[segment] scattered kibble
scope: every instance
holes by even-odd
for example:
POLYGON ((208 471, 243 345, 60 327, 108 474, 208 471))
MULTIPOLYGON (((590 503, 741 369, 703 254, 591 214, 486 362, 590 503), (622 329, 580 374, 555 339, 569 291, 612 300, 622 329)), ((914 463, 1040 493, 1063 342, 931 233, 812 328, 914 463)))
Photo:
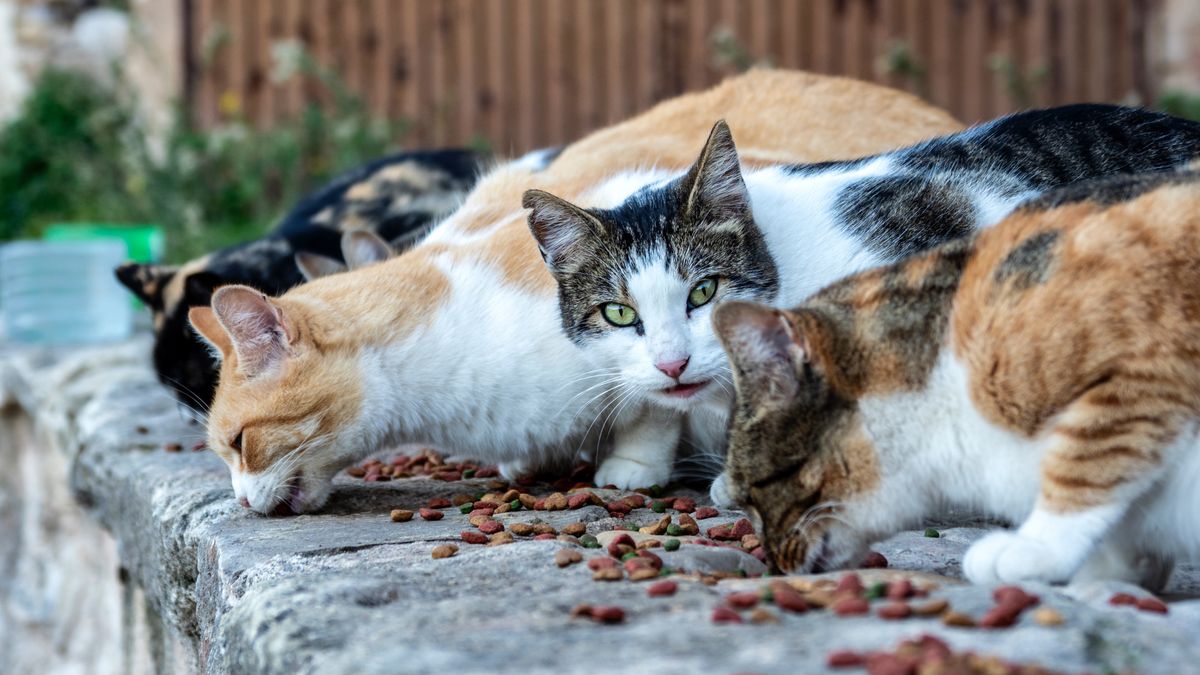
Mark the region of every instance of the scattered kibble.
POLYGON ((897 620, 907 618, 913 613, 908 604, 904 602, 892 601, 883 605, 877 610, 877 614, 880 618, 888 620, 897 620))
POLYGON ((842 650, 829 653, 825 661, 830 668, 849 668, 862 666, 865 662, 865 657, 860 653, 849 650, 842 650))
POLYGON ((936 616, 941 614, 949 608, 949 604, 947 600, 943 599, 933 599, 926 602, 916 605, 912 607, 913 613, 918 616, 936 616))
POLYGON ((835 590, 836 593, 841 593, 850 594, 856 596, 861 594, 865 591, 861 578, 858 574, 851 573, 842 576, 838 581, 835 590))
POLYGON ((168 452, 180 452, 182 449, 182 445, 179 443, 172 442, 164 444, 163 449, 168 452))
POLYGON ((877 552, 872 551, 867 555, 862 564, 861 567, 869 569, 882 568, 888 568, 888 562, 885 556, 877 552))
POLYGON ((577 522, 566 525, 562 529, 562 533, 573 536, 580 536, 586 533, 586 525, 582 522, 577 522))
POLYGON ((586 548, 601 548, 601 545, 595 536, 590 534, 584 534, 580 536, 580 544, 586 548))
POLYGON ((675 581, 665 580, 650 585, 647 589, 647 594, 651 597, 661 597, 674 595, 679 587, 675 581))
POLYGON ((1033 612, 1032 616, 1034 621, 1038 624, 1044 626, 1056 626, 1064 624, 1064 618, 1060 612, 1050 607, 1042 607, 1033 612))
POLYGON ((406 522, 411 521, 414 515, 414 512, 410 510, 398 509, 390 511, 390 519, 394 522, 406 522))
POLYGON ((609 568, 605 568, 594 571, 593 580, 600 581, 620 581, 625 577, 622 569, 618 567, 611 567, 609 568))
POLYGON ((881 598, 886 596, 888 589, 888 584, 885 582, 877 582, 865 590, 865 597, 870 600, 881 598))
POLYGON ((840 616, 847 616, 865 614, 869 613, 870 609, 870 604, 866 599, 855 597, 846 597, 835 602, 831 608, 834 613, 840 616))
POLYGON ((933 528, 927 528, 924 532, 924 537, 931 538, 940 538, 940 534, 939 531, 933 528))
POLYGON ((719 516, 719 512, 716 508, 705 506, 698 509, 693 513, 695 520, 702 520, 719 516))
POLYGON ((1020 673, 1028 675, 1048 675, 1051 671, 1032 664, 1021 665, 1005 661, 997 657, 979 655, 973 652, 955 652, 942 639, 929 635, 924 635, 916 639, 904 640, 891 652, 877 651, 863 653, 847 650, 832 651, 826 658, 826 664, 831 668, 850 668, 865 667, 869 674, 959 673, 966 675, 989 675, 993 673, 1020 673))
POLYGON ((418 510, 418 512, 421 518, 427 521, 433 521, 440 520, 444 517, 444 513, 442 511, 428 508, 422 508, 418 510))
POLYGON ((740 609, 748 609, 755 606, 759 601, 759 597, 758 593, 752 592, 737 592, 726 596, 725 601, 732 607, 740 609))
POLYGON ((508 528, 514 535, 521 536, 529 536, 535 533, 533 525, 528 523, 519 522, 517 523, 511 523, 508 528))
POLYGON ((450 500, 443 498, 435 498, 428 501, 427 507, 431 509, 438 509, 449 508, 451 504, 450 500))
POLYGON ((661 535, 667 532, 668 527, 671 525, 671 516, 667 515, 663 515, 655 524, 643 527, 639 529, 639 532, 643 534, 654 535, 661 535))
POLYGON ((733 609, 726 606, 717 606, 712 613, 712 622, 717 623, 742 623, 742 617, 733 609))
POLYGON ((478 526, 478 529, 485 534, 492 535, 504 530, 504 526, 501 522, 494 520, 489 520, 482 523, 478 526))
POLYGON ((447 544, 435 546, 432 550, 432 558, 437 559, 449 558, 456 554, 458 550, 458 546, 447 544))
POLYGON ((668 506, 667 502, 660 500, 656 500, 650 503, 650 509, 657 513, 663 513, 667 510, 668 506))
POLYGON ((461 540, 467 543, 480 545, 487 544, 489 540, 486 534, 476 531, 461 531, 460 536, 461 540))
POLYGON ((467 503, 459 506, 459 511, 463 514, 467 514, 471 513, 473 509, 473 505, 471 503, 467 503))
POLYGON ((968 615, 959 612, 949 611, 942 615, 942 623, 947 626, 954 627, 975 627, 976 623, 974 619, 968 615))
POLYGON ((560 568, 575 564, 582 560, 582 555, 579 551, 569 548, 562 548, 557 551, 555 555, 555 563, 560 568))
POLYGON ((506 531, 499 531, 489 537, 488 546, 499 546, 513 543, 515 541, 513 535, 506 531))
POLYGON ((681 545, 681 543, 678 539, 670 538, 663 542, 663 546, 664 550, 669 551, 675 551, 679 549, 681 545))

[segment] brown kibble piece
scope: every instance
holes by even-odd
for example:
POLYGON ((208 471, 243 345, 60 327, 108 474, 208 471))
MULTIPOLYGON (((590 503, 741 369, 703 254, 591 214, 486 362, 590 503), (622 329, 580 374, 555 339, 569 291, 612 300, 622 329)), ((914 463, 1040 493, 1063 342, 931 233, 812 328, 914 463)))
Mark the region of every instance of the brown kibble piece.
POLYGON ((647 566, 634 570, 629 573, 629 580, 636 582, 657 578, 660 572, 652 567, 647 566))
POLYGON ((515 489, 509 489, 500 497, 500 501, 504 503, 509 503, 515 500, 519 499, 521 493, 515 489))
POLYGON ((690 535, 694 536, 699 534, 700 530, 699 525, 694 518, 686 513, 681 513, 678 518, 678 525, 684 535, 690 535))
POLYGON ((654 535, 662 535, 666 532, 667 528, 671 523, 672 519, 670 515, 664 515, 655 524, 639 528, 639 532, 643 534, 654 535))
POLYGON ((529 536, 534 534, 534 527, 528 523, 519 522, 517 523, 511 523, 507 529, 515 535, 522 536, 529 536))
POLYGON ((585 492, 572 495, 567 498, 568 509, 576 509, 581 508, 590 502, 590 493, 585 492))
POLYGON ((530 494, 523 493, 519 495, 518 499, 526 509, 533 510, 537 501, 536 497, 530 494))
POLYGON ((741 537, 741 545, 744 550, 751 551, 761 546, 761 543, 757 535, 751 534, 741 537))
POLYGON ((947 626, 958 627, 975 627, 976 623, 974 619, 968 615, 959 612, 949 611, 942 615, 942 623, 947 626))
POLYGON ((665 580, 650 585, 647 589, 647 594, 651 597, 661 597, 674 595, 679 587, 675 581, 665 580))
POLYGON ((682 513, 692 513, 695 509, 695 501, 690 498, 684 498, 676 498, 672 503, 671 508, 682 513))
POLYGON ((435 498, 428 501, 427 507, 431 509, 438 509, 449 508, 451 504, 450 500, 442 498, 435 498))
POLYGON ((655 539, 646 539, 637 543, 636 548, 640 550, 663 547, 662 541, 655 539))
POLYGON ((590 615, 592 619, 601 623, 610 624, 620 623, 624 621, 625 615, 624 610, 619 607, 613 606, 597 606, 591 608, 590 615))
POLYGON ((560 492, 556 492, 545 498, 544 507, 547 510, 564 510, 568 508, 568 501, 566 496, 560 492))
POLYGON ((748 519, 744 518, 739 519, 732 525, 730 534, 733 539, 740 540, 745 536, 755 534, 753 526, 748 519))
POLYGON ((590 570, 595 571, 617 567, 617 562, 611 558, 597 557, 589 558, 587 565, 590 570))
POLYGON ((535 535, 557 535, 555 528, 547 523, 533 523, 533 531, 535 535))
POLYGON ((750 621, 755 624, 776 623, 780 620, 774 613, 762 607, 757 607, 750 613, 750 621))
POLYGON ((451 505, 455 507, 459 507, 465 504, 471 504, 475 501, 471 495, 463 494, 457 494, 451 500, 451 505))
POLYGON ((587 529, 585 524, 582 522, 576 522, 567 525, 562 528, 563 533, 573 536, 580 536, 586 533, 587 529))
POLYGON ((999 605, 1005 605, 1013 607, 1020 611, 1039 603, 1040 599, 1038 596, 1027 593, 1019 587, 1015 586, 1003 586, 996 588, 993 592, 993 600, 999 605))
POLYGON ((593 609, 591 605, 585 603, 581 603, 572 608, 570 615, 573 618, 590 618, 592 614, 593 609))
POLYGON ((578 550, 567 548, 562 548, 555 553, 555 562, 557 566, 561 568, 580 562, 582 559, 582 555, 578 550))
POLYGON ((511 533, 503 530, 492 535, 489 539, 488 546, 498 546, 514 543, 514 538, 511 533))
POLYGON ((164 444, 163 449, 168 452, 179 452, 183 449, 181 444, 173 442, 164 444))
POLYGON ((933 616, 940 615, 949 608, 949 604, 946 599, 935 599, 916 605, 912 607, 913 613, 918 616, 933 616))
POLYGON ((622 501, 633 509, 642 508, 645 506, 645 496, 638 494, 633 494, 625 497, 620 501, 622 501))
POLYGON ((363 478, 366 474, 366 469, 360 466, 352 466, 346 470, 347 474, 352 477, 359 478, 363 478))
POLYGON ((488 521, 493 520, 490 513, 473 513, 469 516, 468 521, 472 526, 477 527, 488 521))
POLYGON ((879 568, 888 568, 888 562, 885 556, 877 552, 871 551, 865 558, 861 566, 868 569, 879 568))
POLYGON ((1064 624, 1064 617, 1060 612, 1050 607, 1041 607, 1034 611, 1032 615, 1034 621, 1038 624, 1044 626, 1056 626, 1064 624))
POLYGON ((719 606, 713 609, 711 618, 714 623, 742 623, 742 617, 733 609, 726 606, 719 606))
POLYGON ((458 550, 458 546, 447 544, 439 545, 433 548, 431 554, 433 559, 439 559, 448 558, 456 554, 458 550))
POLYGON ((414 515, 414 512, 410 510, 396 509, 391 511, 390 517, 393 522, 406 522, 411 521, 414 515))
POLYGON ((593 580, 600 581, 620 581, 624 576, 622 569, 618 567, 612 567, 596 570, 593 575, 593 580))

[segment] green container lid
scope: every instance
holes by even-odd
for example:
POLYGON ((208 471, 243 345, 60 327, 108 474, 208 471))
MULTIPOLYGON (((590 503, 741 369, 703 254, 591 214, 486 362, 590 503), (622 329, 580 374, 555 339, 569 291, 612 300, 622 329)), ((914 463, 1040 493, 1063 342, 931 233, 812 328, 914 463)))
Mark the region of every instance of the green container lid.
POLYGON ((44 230, 43 239, 50 241, 73 241, 103 239, 119 239, 125 243, 128 259, 142 263, 153 263, 162 260, 165 247, 165 236, 161 227, 153 225, 135 225, 80 223, 52 224, 44 230))

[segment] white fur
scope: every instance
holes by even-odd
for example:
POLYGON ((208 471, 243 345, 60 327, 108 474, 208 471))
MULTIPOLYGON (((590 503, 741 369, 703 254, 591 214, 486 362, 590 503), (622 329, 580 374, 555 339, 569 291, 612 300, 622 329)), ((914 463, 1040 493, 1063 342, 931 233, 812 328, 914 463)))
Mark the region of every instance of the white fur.
POLYGON ((1200 450, 1195 428, 1187 430, 1165 453, 1170 470, 1156 480, 1147 480, 1133 504, 1117 502, 1078 513, 1058 514, 1039 507, 1040 464, 1054 437, 1025 438, 992 424, 978 413, 971 402, 966 371, 946 347, 923 391, 862 398, 859 402, 864 427, 878 455, 881 483, 868 497, 848 505, 842 515, 849 527, 831 530, 827 555, 837 562, 849 562, 874 539, 915 524, 948 505, 977 509, 1019 525, 1018 530, 995 532, 975 543, 964 558, 964 572, 975 583, 1032 581, 1061 582, 1076 578, 1118 578, 1141 583, 1162 583, 1172 558, 1195 558, 1200 552, 1200 496, 1194 488, 1200 478, 1200 450))

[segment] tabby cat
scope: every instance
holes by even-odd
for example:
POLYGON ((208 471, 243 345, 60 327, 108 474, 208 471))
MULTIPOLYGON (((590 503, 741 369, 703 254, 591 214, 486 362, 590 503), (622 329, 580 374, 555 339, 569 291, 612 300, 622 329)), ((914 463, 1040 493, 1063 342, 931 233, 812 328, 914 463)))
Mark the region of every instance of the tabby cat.
MULTIPOLYGON (((148 306, 152 313, 155 336, 153 361, 160 380, 169 387, 189 415, 202 418, 212 399, 219 364, 186 321, 191 306, 207 306, 215 288, 228 284, 246 284, 270 293, 281 293, 306 280, 293 258, 305 254, 320 255, 341 262, 341 232, 366 229, 377 233, 399 251, 412 245, 462 201, 487 159, 467 150, 409 151, 388 156, 339 175, 293 208, 269 236, 214 252, 179 266, 149 265, 128 263, 116 269, 116 277, 148 306)), ((338 268, 325 264, 319 273, 326 274, 338 268)))
POLYGON ((977 583, 1115 578, 1157 587, 1167 580, 1173 559, 1200 555, 1200 436, 1200 173, 1109 178, 1053 192, 1019 209, 995 227, 893 265, 876 268, 834 283, 790 311, 746 302, 728 302, 714 311, 714 326, 732 361, 736 393, 725 482, 733 499, 752 514, 774 567, 789 572, 811 572, 841 567, 860 559, 867 545, 953 505, 981 510, 1019 525, 1017 530, 993 532, 971 546, 963 562, 966 577, 977 583))
MULTIPOLYGON (((615 193, 631 183, 652 183, 611 208, 580 208, 543 191, 530 191, 525 197, 532 231, 558 284, 560 318, 566 335, 606 369, 605 385, 620 393, 625 408, 642 411, 616 430, 616 448, 597 473, 597 483, 636 486, 668 483, 681 435, 695 445, 713 447, 711 438, 696 444, 697 429, 722 428, 729 410, 728 364, 708 321, 714 304, 735 298, 791 306, 834 279, 870 266, 891 261, 995 223, 1021 202, 1048 189, 1081 180, 1126 172, 1170 170, 1200 154, 1200 124, 1145 110, 1104 105, 1075 105, 1010 115, 972 129, 883 154, 851 161, 771 166, 742 173, 728 126, 718 122, 697 162, 683 175, 649 171, 614 178, 615 193)), ((603 204, 607 185, 597 191, 603 204)), ((719 483, 713 497, 723 496, 719 483)))

